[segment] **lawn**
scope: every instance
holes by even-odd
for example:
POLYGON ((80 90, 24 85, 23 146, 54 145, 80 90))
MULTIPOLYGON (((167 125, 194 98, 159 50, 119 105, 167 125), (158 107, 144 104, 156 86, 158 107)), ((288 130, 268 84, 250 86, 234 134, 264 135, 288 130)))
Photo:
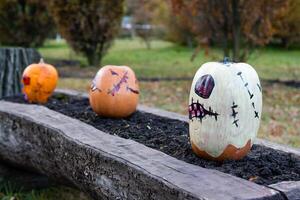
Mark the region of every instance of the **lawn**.
POLYGON ((62 186, 58 187, 53 187, 45 189, 40 190, 24 191, 19 187, 10 182, 9 183, 5 182, 6 183, 0 181, 0 200, 59 200, 90 200, 90 198, 84 194, 84 193, 74 189, 67 187, 62 186))
MULTIPOLYGON (((133 68, 138 77, 193 77, 196 71, 204 62, 211 61, 219 61, 223 59, 222 53, 219 49, 211 48, 208 56, 205 56, 203 51, 201 51, 193 62, 189 61, 194 50, 168 42, 156 40, 152 42, 152 49, 147 49, 144 43, 140 40, 136 39, 132 40, 128 39, 117 39, 112 47, 105 56, 101 65, 106 65, 110 64, 117 65, 127 65, 133 68)), ((300 49, 285 50, 277 48, 262 48, 253 52, 247 62, 255 67, 255 68, 262 79, 279 79, 286 80, 295 79, 300 80, 300 49)), ((58 59, 75 60, 79 61, 82 66, 87 66, 86 60, 83 56, 75 54, 64 41, 58 42, 51 40, 46 42, 45 46, 39 49, 39 51, 46 60, 50 63, 58 59)), ((96 71, 97 67, 93 69, 85 69, 82 71, 96 71)))

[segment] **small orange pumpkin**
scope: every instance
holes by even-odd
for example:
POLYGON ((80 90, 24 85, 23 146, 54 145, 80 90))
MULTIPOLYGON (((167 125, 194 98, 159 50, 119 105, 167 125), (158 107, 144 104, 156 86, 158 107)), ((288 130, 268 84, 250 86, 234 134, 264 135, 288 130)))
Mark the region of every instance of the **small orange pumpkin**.
POLYGON ((97 73, 93 81, 92 82, 89 94, 89 98, 90 104, 92 108, 97 114, 102 116, 109 117, 119 118, 126 117, 132 114, 136 109, 138 103, 139 97, 139 89, 138 82, 136 78, 135 74, 132 69, 126 66, 115 66, 109 65, 101 68, 97 73))
POLYGON ((46 103, 48 99, 52 94, 56 87, 58 79, 58 74, 56 70, 52 65, 44 63, 43 59, 42 58, 38 64, 32 64, 27 67, 26 68, 23 73, 22 80, 22 82, 23 86, 22 91, 25 96, 25 99, 29 101, 31 103, 46 103))

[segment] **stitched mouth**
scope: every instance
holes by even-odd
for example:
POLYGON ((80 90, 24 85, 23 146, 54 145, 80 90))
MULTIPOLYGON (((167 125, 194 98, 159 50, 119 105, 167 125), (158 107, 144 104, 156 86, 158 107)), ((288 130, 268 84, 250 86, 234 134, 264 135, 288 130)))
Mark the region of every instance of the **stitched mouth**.
POLYGON ((201 123, 203 121, 201 120, 207 116, 214 117, 214 118, 217 122, 217 116, 219 115, 218 113, 213 111, 211 107, 210 106, 207 110, 202 103, 201 105, 197 99, 197 102, 194 102, 192 97, 192 101, 190 105, 189 106, 189 119, 191 120, 195 118, 200 120, 201 123))

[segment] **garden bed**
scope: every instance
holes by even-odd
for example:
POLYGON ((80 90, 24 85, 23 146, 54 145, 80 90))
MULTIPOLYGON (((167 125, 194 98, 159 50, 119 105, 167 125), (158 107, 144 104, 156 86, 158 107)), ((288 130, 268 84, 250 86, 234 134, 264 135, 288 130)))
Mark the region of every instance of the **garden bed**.
POLYGON ((77 92, 64 91, 54 95, 46 106, 29 105, 25 102, 21 96, 6 98, 10 102, 0 101, 0 160, 45 174, 53 179, 73 185, 86 192, 96 199, 218 199, 299 199, 300 193, 299 174, 300 154, 299 150, 261 140, 257 140, 248 156, 240 161, 228 161, 221 163, 204 160, 198 157, 191 151, 188 136, 188 126, 186 117, 178 114, 140 106, 136 113, 125 119, 109 119, 97 116, 92 112, 85 94, 80 96, 77 92))
MULTIPOLYGON (((162 117, 147 113, 138 111, 131 116, 125 119, 114 119, 97 116, 90 107, 88 99, 83 97, 68 96, 63 94, 55 94, 45 106, 53 110, 91 125, 102 131, 113 135, 117 135, 123 138, 134 140, 147 146, 161 151, 176 158, 192 164, 198 165, 204 168, 214 169, 263 185, 268 185, 284 181, 300 181, 300 157, 292 154, 276 150, 263 146, 254 144, 248 156, 238 161, 226 161, 222 163, 218 162, 201 159, 192 152, 188 136, 188 123, 186 122, 162 117)), ((27 103, 22 96, 16 96, 5 99, 9 101, 19 103, 27 103)))

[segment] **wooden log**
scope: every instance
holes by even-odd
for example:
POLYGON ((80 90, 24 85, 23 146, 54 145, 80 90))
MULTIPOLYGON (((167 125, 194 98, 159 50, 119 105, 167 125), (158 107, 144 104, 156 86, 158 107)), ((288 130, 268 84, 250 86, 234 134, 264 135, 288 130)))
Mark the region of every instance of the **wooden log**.
POLYGON ((269 186, 271 187, 278 191, 282 192, 283 196, 284 194, 286 198, 286 200, 300 200, 300 181, 294 182, 296 181, 285 181, 287 182, 283 182, 271 185, 269 186))
POLYGON ((0 48, 0 98, 6 96, 14 95, 20 93, 21 91, 21 78, 23 70, 30 64, 35 63, 39 61, 41 57, 39 53, 34 49, 30 48, 0 48))
POLYGON ((272 189, 214 170, 206 169, 180 161, 161 152, 147 147, 134 141, 125 139, 102 132, 89 125, 41 106, 20 104, 0 101, 0 157, 3 161, 17 164, 22 167, 36 170, 58 180, 66 180, 84 191, 88 192, 95 199, 172 199, 199 199, 203 200, 216 199, 228 200, 239 199, 269 199, 276 200, 283 199, 280 193, 272 189))
MULTIPOLYGON (((285 199, 292 200, 300 200, 300 181, 287 181, 289 182, 284 181, 276 184, 269 185, 269 187, 274 189, 278 191, 283 195, 285 199)), ((166 118, 173 119, 186 122, 189 120, 187 116, 176 113, 163 110, 157 108, 153 108, 142 105, 138 105, 138 110, 142 112, 148 113, 166 118)), ((279 144, 262 139, 258 138, 254 141, 255 144, 260 145, 277 150, 292 154, 300 157, 300 149, 291 147, 285 145, 279 144)), ((73 96, 77 96, 81 97, 88 98, 88 94, 72 90, 63 89, 59 89, 55 92, 62 94, 65 94, 73 96)))

